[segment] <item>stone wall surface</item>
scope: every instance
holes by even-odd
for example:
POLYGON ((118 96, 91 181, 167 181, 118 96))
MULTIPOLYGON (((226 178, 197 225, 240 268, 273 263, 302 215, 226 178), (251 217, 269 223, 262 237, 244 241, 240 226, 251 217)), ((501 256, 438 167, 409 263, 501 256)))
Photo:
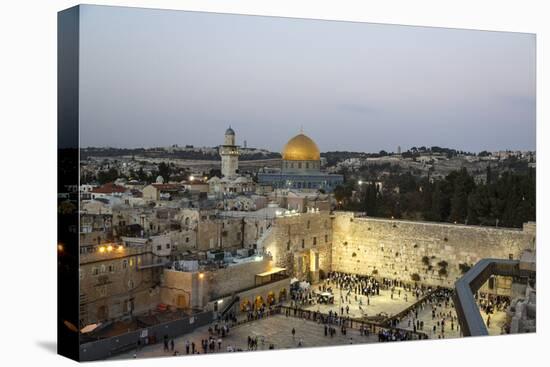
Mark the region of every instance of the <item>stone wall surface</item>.
MULTIPOLYGON (((464 274, 459 264, 472 265, 484 258, 519 259, 524 249, 535 249, 535 223, 527 223, 524 230, 425 222, 418 222, 361 217, 355 217, 353 213, 336 212, 333 221, 332 270, 360 274, 375 274, 379 277, 386 277, 411 282, 414 274, 418 274, 421 283, 449 287, 454 286, 454 282, 464 274), (441 262, 447 262, 446 275, 439 275, 441 262)), ((508 283, 501 279, 501 284, 508 283)))
POLYGON ((272 262, 270 258, 265 258, 262 260, 249 262, 232 266, 212 272, 205 273, 208 279, 209 289, 209 299, 219 298, 249 288, 254 287, 256 283, 256 275, 270 270, 272 266, 272 262))
POLYGON ((288 269, 290 274, 305 279, 309 276, 309 271, 316 271, 321 270, 325 272, 330 270, 331 258, 332 228, 332 220, 328 212, 321 212, 317 213, 307 213, 299 214, 287 217, 280 217, 275 220, 270 231, 269 235, 263 242, 263 249, 272 255, 276 266, 284 267, 288 269), (311 269, 312 262, 311 258, 313 252, 319 255, 319 269, 311 269))

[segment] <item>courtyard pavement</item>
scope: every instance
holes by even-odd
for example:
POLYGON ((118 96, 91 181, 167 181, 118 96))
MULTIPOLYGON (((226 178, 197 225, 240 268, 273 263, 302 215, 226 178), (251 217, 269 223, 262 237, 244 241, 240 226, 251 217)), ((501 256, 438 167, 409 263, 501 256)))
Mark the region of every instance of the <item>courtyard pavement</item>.
MULTIPOLYGON (((275 349, 298 348, 301 341, 302 347, 320 347, 353 344, 374 343, 378 341, 377 335, 361 336, 358 330, 347 328, 347 335, 342 335, 338 326, 336 336, 330 337, 324 336, 324 325, 315 322, 281 314, 245 323, 233 327, 223 340, 220 352, 227 352, 229 345, 234 350, 248 351, 248 337, 257 338, 258 342, 257 350, 268 350, 271 343, 275 349), (296 335, 292 337, 291 329, 296 329, 296 335)), ((389 316, 395 315, 418 301, 413 293, 397 287, 392 300, 390 290, 381 290, 379 295, 370 297, 369 305, 367 305, 367 297, 357 295, 357 302, 353 293, 342 304, 340 289, 333 290, 335 301, 333 305, 318 304, 300 307, 303 309, 325 313, 332 311, 341 314, 341 307, 349 306, 349 314, 344 310, 345 315, 354 318, 360 318, 374 316, 383 313, 389 316)), ((424 322, 424 329, 417 331, 424 332, 430 339, 461 337, 457 322, 453 321, 453 328, 448 314, 455 320, 456 313, 451 303, 448 307, 443 306, 437 307, 436 314, 444 313, 446 317, 445 330, 442 334, 441 327, 437 327, 437 321, 442 319, 439 316, 432 320, 431 306, 427 305, 418 312, 418 319, 424 322), (436 324, 436 333, 432 331, 436 324)), ((191 333, 174 339, 175 345, 174 350, 179 352, 180 356, 185 354, 185 341, 195 342, 196 350, 202 353, 201 340, 209 337, 208 328, 215 323, 197 329, 191 333)), ((134 350, 113 357, 110 359, 121 359, 172 356, 174 352, 165 352, 162 342, 154 345, 144 346, 138 351, 134 350)), ((491 323, 488 329, 490 335, 500 335, 502 327, 506 320, 506 312, 496 311, 491 316, 491 323)), ((405 318, 396 327, 413 331, 413 320, 409 323, 409 318, 405 318)), ((482 311, 482 317, 486 322, 487 314, 482 311)), ((318 289, 318 284, 313 288, 318 289)))
MULTIPOLYGON (((344 306, 344 315, 354 318, 359 318, 375 316, 383 312, 389 316, 397 314, 418 301, 414 294, 398 287, 395 288, 393 299, 391 297, 391 290, 381 290, 379 295, 369 297, 369 305, 367 305, 367 296, 357 295, 357 302, 355 299, 356 295, 352 292, 348 297, 348 301, 341 302, 341 291, 333 286, 334 304, 329 305, 321 304, 303 306, 300 308, 313 311, 319 311, 326 314, 330 310, 341 315, 341 307, 344 306), (349 306, 349 315, 345 310, 346 306, 349 306), (362 300, 362 305, 359 304, 362 300)), ((314 290, 318 290, 320 283, 312 286, 314 290)), ((348 292, 344 291, 344 296, 348 292)))
MULTIPOLYGON (((378 335, 361 336, 358 330, 347 329, 347 335, 342 335, 338 326, 335 337, 324 336, 324 325, 311 321, 284 315, 276 315, 236 326, 230 329, 229 335, 223 338, 221 352, 227 352, 228 345, 244 351, 248 350, 247 337, 258 338, 258 350, 268 350, 271 343, 276 349, 297 348, 300 341, 303 347, 317 347, 356 344, 373 343, 378 341, 378 335), (295 328, 296 334, 292 337, 291 328, 295 328)), ((112 357, 111 359, 120 359, 137 358, 172 356, 174 352, 164 352, 163 342, 156 344, 142 347, 140 351, 135 350, 112 357)), ((204 326, 189 334, 174 339, 175 347, 180 356, 185 355, 185 341, 195 342, 197 348, 202 354, 201 340, 209 337, 208 326, 204 326)))
MULTIPOLYGON (((426 333, 430 339, 447 338, 457 338, 461 336, 457 321, 451 323, 451 319, 447 316, 445 323, 445 330, 443 334, 441 331, 441 327, 437 325, 437 322, 441 320, 441 317, 432 318, 432 310, 431 306, 427 306, 418 312, 418 320, 425 322, 424 323, 424 329, 419 331, 426 333), (433 332, 433 326, 436 325, 436 333, 433 332), (451 328, 451 324, 454 326, 451 328)), ((506 320, 506 312, 502 311, 495 311, 491 316, 491 321, 488 329, 489 335, 502 335, 502 328, 505 324, 506 320)), ((456 312, 451 303, 448 307, 442 306, 436 308, 436 314, 441 312, 446 315, 450 312, 453 320, 456 320, 456 312)), ((397 326, 397 327, 409 330, 413 330, 413 319, 408 317, 402 320, 397 326), (409 326, 409 318, 411 322, 409 326)), ((482 318, 486 323, 488 315, 483 311, 481 311, 482 318)))

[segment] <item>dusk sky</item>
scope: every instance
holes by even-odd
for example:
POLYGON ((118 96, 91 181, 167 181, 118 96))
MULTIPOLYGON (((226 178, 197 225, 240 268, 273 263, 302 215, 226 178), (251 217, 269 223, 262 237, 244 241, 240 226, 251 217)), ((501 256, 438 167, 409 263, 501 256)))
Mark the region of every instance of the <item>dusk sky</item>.
POLYGON ((372 152, 417 146, 440 146, 470 151, 515 149, 535 151, 535 59, 535 36, 531 34, 492 32, 238 15, 93 6, 83 6, 81 10, 80 73, 80 146, 145 147, 177 145, 214 146, 222 143, 225 130, 230 123, 236 132, 238 144, 278 151, 303 126, 304 132, 316 141, 322 151, 341 150, 372 152))

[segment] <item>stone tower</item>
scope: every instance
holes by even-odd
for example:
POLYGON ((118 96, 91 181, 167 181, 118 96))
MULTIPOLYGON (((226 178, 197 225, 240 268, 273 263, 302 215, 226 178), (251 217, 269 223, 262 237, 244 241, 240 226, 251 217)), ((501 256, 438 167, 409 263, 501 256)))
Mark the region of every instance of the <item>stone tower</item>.
POLYGON ((233 178, 237 175, 238 165, 238 156, 239 154, 238 147, 235 143, 235 133, 231 126, 225 132, 224 140, 224 144, 220 146, 219 152, 221 157, 221 172, 223 177, 233 178))

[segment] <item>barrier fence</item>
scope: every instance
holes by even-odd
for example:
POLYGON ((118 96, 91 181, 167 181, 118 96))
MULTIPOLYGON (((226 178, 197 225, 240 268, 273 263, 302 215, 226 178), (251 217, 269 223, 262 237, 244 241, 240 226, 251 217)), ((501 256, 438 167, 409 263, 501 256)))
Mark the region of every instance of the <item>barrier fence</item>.
MULTIPOLYGON (((386 324, 348 317, 342 317, 335 315, 342 322, 331 324, 341 326, 343 322, 345 327, 360 329, 361 326, 371 334, 377 334, 381 332, 398 332, 401 334, 406 336, 405 340, 415 340, 428 339, 427 334, 420 332, 415 332, 410 330, 394 327, 384 325, 386 324)), ((299 318, 314 321, 319 321, 320 318, 328 318, 330 314, 315 311, 285 306, 281 306, 281 311, 285 311, 285 315, 299 318)))
POLYGON ((163 342, 165 336, 168 338, 174 338, 191 332, 214 321, 214 314, 211 310, 164 323, 133 331, 116 336, 85 343, 80 345, 80 360, 85 361, 102 360, 118 354, 137 349, 141 346, 163 342))

